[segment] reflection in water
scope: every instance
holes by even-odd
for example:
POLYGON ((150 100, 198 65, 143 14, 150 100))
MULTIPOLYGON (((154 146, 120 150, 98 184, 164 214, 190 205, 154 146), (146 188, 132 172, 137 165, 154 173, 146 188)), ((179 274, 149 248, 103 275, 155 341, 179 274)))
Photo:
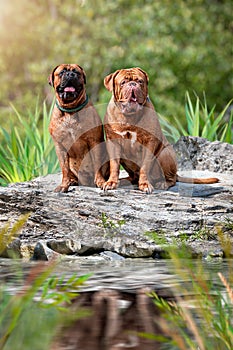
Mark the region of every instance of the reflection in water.
MULTIPOLYGON (((104 261, 99 255, 90 257, 71 257, 59 262, 56 266, 54 271, 59 277, 62 273, 67 279, 74 274, 81 275, 92 273, 86 284, 82 287, 80 295, 72 304, 70 309, 75 315, 83 306, 90 315, 77 320, 68 327, 62 327, 59 331, 58 336, 51 345, 50 350, 74 349, 87 350, 118 350, 129 349, 138 350, 171 349, 170 345, 160 344, 156 341, 139 336, 139 334, 162 334, 162 330, 157 322, 160 312, 148 295, 148 291, 154 290, 159 296, 163 296, 167 300, 172 300, 176 296, 183 296, 184 290, 186 297, 185 302, 189 308, 194 307, 195 296, 191 287, 190 275, 186 274, 183 268, 179 272, 175 267, 173 261, 169 260, 137 259, 130 259, 111 261, 104 261)), ((1 259, 0 263, 1 275, 0 279, 6 286, 7 291, 14 294, 23 286, 23 282, 32 266, 49 264, 44 262, 32 262, 28 263, 20 261, 1 259)), ((206 274, 206 279, 212 279, 214 283, 214 292, 222 286, 217 276, 217 272, 222 272, 227 278, 229 271, 229 266, 226 260, 222 261, 215 260, 211 262, 202 261, 203 270, 206 274)), ((200 261, 191 261, 194 266, 193 271, 199 266, 200 261)), ((183 259, 180 266, 188 266, 190 262, 183 259)))

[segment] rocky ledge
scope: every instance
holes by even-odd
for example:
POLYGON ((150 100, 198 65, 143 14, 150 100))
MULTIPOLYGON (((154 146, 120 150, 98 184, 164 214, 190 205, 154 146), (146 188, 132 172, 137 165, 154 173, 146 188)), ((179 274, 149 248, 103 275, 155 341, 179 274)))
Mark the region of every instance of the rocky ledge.
POLYGON ((67 194, 57 194, 52 191, 60 181, 61 174, 50 175, 34 179, 30 182, 13 184, 7 187, 0 187, 0 226, 5 228, 8 223, 13 224, 22 214, 31 213, 20 233, 1 255, 3 257, 10 257, 14 254, 25 259, 49 260, 52 258, 70 255, 77 256, 87 256, 94 255, 109 260, 139 257, 148 257, 159 258, 164 256, 168 245, 185 243, 191 250, 193 256, 223 256, 222 240, 229 242, 232 255, 233 228, 233 145, 217 142, 211 143, 204 139, 191 137, 182 137, 175 146, 179 162, 179 174, 195 177, 200 176, 206 177, 213 176, 220 178, 219 184, 209 185, 198 185, 178 183, 167 191, 160 191, 156 190, 150 195, 145 194, 126 183, 122 182, 120 187, 116 190, 105 192, 97 188, 81 187, 72 187, 67 194))

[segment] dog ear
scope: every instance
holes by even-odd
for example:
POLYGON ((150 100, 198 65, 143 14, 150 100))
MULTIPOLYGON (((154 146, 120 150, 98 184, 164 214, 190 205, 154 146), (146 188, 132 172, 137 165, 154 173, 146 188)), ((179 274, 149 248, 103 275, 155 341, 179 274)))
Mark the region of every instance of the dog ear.
POLYGON ((104 82, 104 84, 108 91, 109 90, 111 92, 113 91, 114 87, 114 80, 117 75, 118 74, 120 70, 115 71, 114 73, 112 73, 105 77, 104 82))
POLYGON ((77 64, 78 67, 82 70, 84 79, 84 84, 86 84, 86 74, 84 70, 81 66, 77 64))
POLYGON ((49 86, 50 84, 53 88, 54 84, 54 74, 55 70, 60 66, 58 65, 57 65, 50 74, 48 78, 48 79, 49 86))
POLYGON ((139 67, 136 67, 136 69, 137 69, 145 75, 147 83, 147 85, 149 81, 149 77, 147 73, 139 67))
POLYGON ((53 79, 52 72, 48 77, 48 81, 49 85, 53 86, 53 79))

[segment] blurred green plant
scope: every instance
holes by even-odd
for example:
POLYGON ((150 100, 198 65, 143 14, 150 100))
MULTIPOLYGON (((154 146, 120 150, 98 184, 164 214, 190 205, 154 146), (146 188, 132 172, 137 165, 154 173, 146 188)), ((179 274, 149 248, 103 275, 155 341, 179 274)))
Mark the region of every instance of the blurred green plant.
POLYGON ((6 183, 28 181, 35 177, 42 175, 46 175, 57 171, 59 167, 57 158, 52 140, 48 130, 51 112, 54 104, 52 104, 49 112, 44 101, 43 106, 42 118, 41 115, 41 111, 37 103, 34 113, 29 112, 27 116, 22 116, 13 105, 12 107, 17 117, 19 124, 17 127, 11 123, 10 131, 8 131, 2 127, 0 127, 0 133, 3 138, 3 140, 0 146, 0 161, 1 165, 0 172, 0 185, 6 185, 6 183))
POLYGON ((167 118, 160 116, 161 124, 164 130, 166 135, 170 141, 175 142, 179 139, 180 136, 193 136, 206 138, 210 141, 214 141, 218 140, 224 142, 233 143, 233 109, 227 119, 226 114, 233 100, 231 100, 219 114, 215 112, 215 105, 209 110, 205 95, 204 93, 203 103, 200 98, 194 93, 196 100, 197 101, 193 102, 188 91, 186 93, 185 113, 186 123, 185 121, 186 126, 183 125, 177 117, 173 117, 174 123, 169 122, 167 118))
POLYGON ((163 345, 162 349, 177 350, 194 350, 198 349, 203 350, 209 349, 224 350, 231 350, 233 347, 233 290, 231 286, 233 281, 232 268, 232 259, 230 259, 231 243, 229 239, 224 236, 222 231, 219 227, 219 236, 225 255, 228 259, 228 280, 221 272, 217 272, 218 280, 212 274, 207 272, 202 261, 192 259, 185 244, 167 249, 174 266, 177 276, 181 278, 182 283, 177 283, 174 291, 175 301, 169 301, 154 292, 149 294, 160 311, 160 315, 156 320, 162 331, 163 335, 141 334, 144 337, 160 341, 163 345))
MULTIPOLYGON (((80 308, 72 313, 69 307, 73 299, 77 297, 79 288, 87 281, 91 274, 80 276, 72 275, 68 277, 64 275, 60 276, 52 275, 56 266, 55 260, 48 264, 38 264, 31 268, 28 273, 23 285, 15 295, 11 295, 7 290, 7 286, 1 283, 0 288, 0 350, 22 349, 27 350, 47 350, 58 327, 76 320, 81 317, 86 317, 90 314, 84 309, 80 308), (43 339, 40 337, 43 333, 43 339)), ((11 228, 8 224, 0 230, 0 255, 20 232, 21 228, 26 222, 30 214, 23 215, 11 228)))
POLYGON ((19 218, 14 224, 10 225, 10 223, 8 223, 0 229, 0 256, 8 246, 19 234, 22 227, 23 227, 27 220, 30 215, 30 213, 28 213, 19 218))
POLYGON ((90 315, 87 311, 81 308, 74 313, 70 312, 70 308, 68 308, 74 298, 78 297, 78 290, 86 281, 89 278, 90 274, 79 277, 74 274, 67 279, 66 276, 59 277, 51 275, 56 264, 55 262, 48 265, 38 265, 30 270, 22 290, 15 295, 10 295, 1 288, 0 293, 0 349, 4 350, 21 348, 31 350, 29 349, 47 350, 51 341, 54 336, 58 326, 67 322, 71 322, 85 316, 90 315), (43 339, 40 337, 43 333, 43 339))

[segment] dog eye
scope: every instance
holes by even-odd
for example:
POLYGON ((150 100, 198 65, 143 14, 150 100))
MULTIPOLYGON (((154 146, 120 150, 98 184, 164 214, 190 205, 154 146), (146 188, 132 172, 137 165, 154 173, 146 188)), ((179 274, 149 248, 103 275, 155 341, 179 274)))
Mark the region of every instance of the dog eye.
POLYGON ((126 82, 126 80, 122 80, 124 81, 121 81, 120 85, 123 86, 126 82))
POLYGON ((139 79, 138 82, 139 84, 143 84, 144 83, 143 79, 139 79))
POLYGON ((59 71, 59 76, 62 76, 67 70, 65 67, 60 73, 59 71))

